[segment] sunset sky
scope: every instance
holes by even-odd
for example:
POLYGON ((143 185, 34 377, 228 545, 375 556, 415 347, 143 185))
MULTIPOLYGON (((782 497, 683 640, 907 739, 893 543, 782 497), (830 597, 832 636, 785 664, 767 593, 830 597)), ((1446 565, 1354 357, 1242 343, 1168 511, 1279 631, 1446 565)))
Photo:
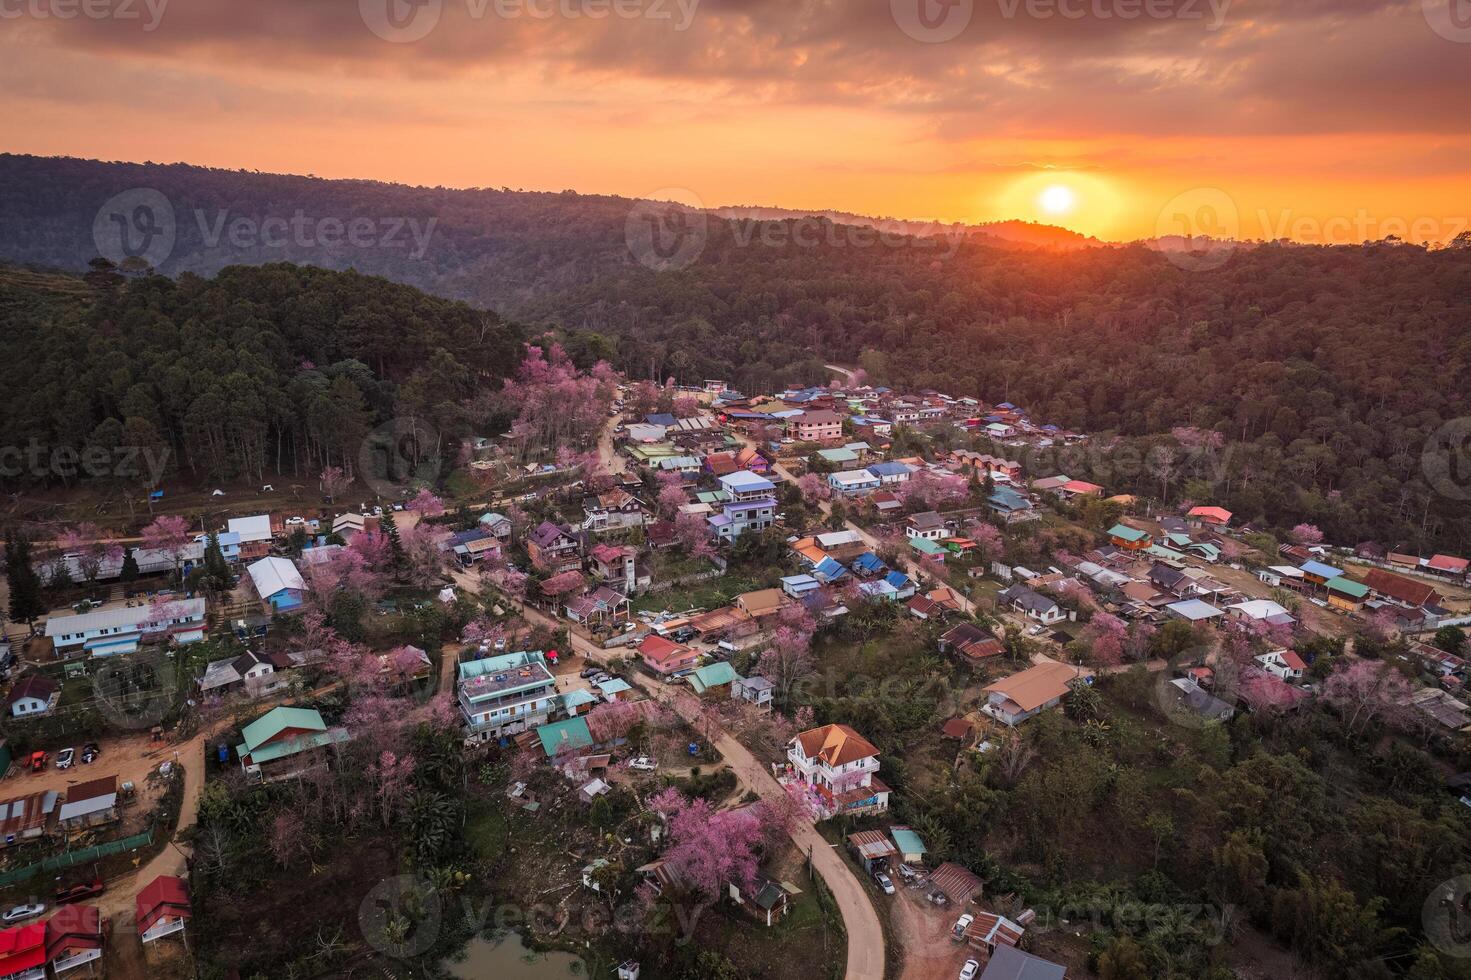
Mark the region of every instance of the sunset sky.
POLYGON ((118 160, 170 162, 463 187, 486 186, 644 196, 671 187, 707 205, 771 205, 945 221, 1044 220, 1112 240, 1191 232, 1316 241, 1398 236, 1441 241, 1464 229, 1471 206, 1471 0, 1140 0, 782 0, 414 0, 87 0, 97 17, 80 14, 81 0, 0 0, 1 150, 118 160))

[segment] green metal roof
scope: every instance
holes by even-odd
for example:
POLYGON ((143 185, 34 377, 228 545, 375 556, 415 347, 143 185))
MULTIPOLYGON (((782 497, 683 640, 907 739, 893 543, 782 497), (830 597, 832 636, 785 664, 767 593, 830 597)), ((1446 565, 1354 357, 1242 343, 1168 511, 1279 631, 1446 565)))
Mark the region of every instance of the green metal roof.
POLYGON ((320 732, 324 732, 327 726, 317 710, 285 706, 278 706, 242 729, 243 744, 247 751, 253 751, 255 747, 263 744, 284 730, 290 728, 297 728, 320 732))
POLYGON ((1109 530, 1108 534, 1112 537, 1116 537, 1129 542, 1139 541, 1149 537, 1148 532, 1140 530, 1121 524, 1117 524, 1109 530))
POLYGON ((536 731, 546 757, 554 757, 562 750, 589 747, 594 743, 586 721, 582 716, 542 726, 536 731))
POLYGON ((925 854, 926 850, 921 838, 913 830, 906 827, 891 827, 890 835, 901 854, 925 854))
POLYGON ((920 538, 909 538, 909 544, 916 550, 928 555, 947 554, 947 549, 939 543, 928 539, 920 538))
POLYGON ((1366 585, 1344 577, 1340 577, 1328 581, 1326 588, 1331 592, 1336 592, 1357 599, 1364 599, 1368 594, 1369 590, 1366 585))
POLYGON ((344 729, 337 728, 295 737, 253 748, 243 743, 235 748, 238 755, 243 758, 248 754, 253 764, 259 764, 290 756, 309 749, 329 744, 348 741, 351 735, 344 729))
POLYGON ((719 661, 696 669, 690 677, 690 683, 697 694, 702 694, 708 689, 732 683, 741 679, 729 662, 719 661))
POLYGON ((567 692, 561 695, 564 709, 569 710, 588 704, 596 703, 598 699, 591 691, 584 689, 579 689, 567 692))

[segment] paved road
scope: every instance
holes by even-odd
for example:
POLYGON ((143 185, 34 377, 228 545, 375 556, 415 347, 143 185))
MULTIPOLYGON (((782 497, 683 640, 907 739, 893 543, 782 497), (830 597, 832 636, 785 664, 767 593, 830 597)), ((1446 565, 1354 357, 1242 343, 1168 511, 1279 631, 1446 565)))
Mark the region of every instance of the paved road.
MULTIPOLYGON (((883 980, 885 953, 882 927, 867 891, 854 872, 810 823, 800 822, 790 831, 793 841, 803 853, 811 856, 813 866, 837 902, 847 936, 846 980, 883 980)), ((782 798, 786 792, 770 773, 744 746, 727 734, 722 733, 713 738, 713 745, 741 782, 763 798, 782 798)), ((692 720, 695 708, 694 699, 674 697, 667 688, 652 679, 634 672, 634 681, 652 697, 669 704, 688 722, 692 720)), ((608 652, 575 632, 570 632, 570 642, 575 652, 600 663, 607 663, 608 652)), ((528 619, 556 629, 563 625, 531 607, 526 607, 522 614, 528 619)), ((479 584, 468 575, 455 575, 458 582, 471 591, 479 592, 479 584)))

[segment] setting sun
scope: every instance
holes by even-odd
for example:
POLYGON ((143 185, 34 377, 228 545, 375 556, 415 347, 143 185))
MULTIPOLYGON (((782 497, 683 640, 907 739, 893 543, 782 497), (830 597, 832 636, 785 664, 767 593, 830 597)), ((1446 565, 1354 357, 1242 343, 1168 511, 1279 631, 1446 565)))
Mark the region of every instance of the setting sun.
POLYGON ((1039 198, 1039 204, 1043 211, 1055 215, 1063 215, 1072 212, 1077 204, 1077 195, 1071 188, 1061 185, 1054 185, 1044 189, 1039 198))

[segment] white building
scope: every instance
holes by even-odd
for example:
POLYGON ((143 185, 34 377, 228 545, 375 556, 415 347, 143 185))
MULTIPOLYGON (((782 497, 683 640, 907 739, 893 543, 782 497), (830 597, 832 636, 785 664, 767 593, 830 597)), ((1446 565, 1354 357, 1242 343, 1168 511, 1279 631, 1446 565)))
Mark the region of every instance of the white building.
POLYGON ((833 724, 799 733, 789 745, 788 758, 794 780, 811 788, 821 800, 827 816, 887 811, 890 789, 875 776, 880 768, 878 749, 847 725, 833 724))
POLYGON ((52 640, 58 656, 66 657, 84 653, 100 656, 134 652, 145 637, 170 638, 180 644, 194 643, 204 638, 206 604, 204 598, 191 598, 152 604, 144 602, 108 607, 80 614, 50 616, 46 622, 45 635, 52 640))

